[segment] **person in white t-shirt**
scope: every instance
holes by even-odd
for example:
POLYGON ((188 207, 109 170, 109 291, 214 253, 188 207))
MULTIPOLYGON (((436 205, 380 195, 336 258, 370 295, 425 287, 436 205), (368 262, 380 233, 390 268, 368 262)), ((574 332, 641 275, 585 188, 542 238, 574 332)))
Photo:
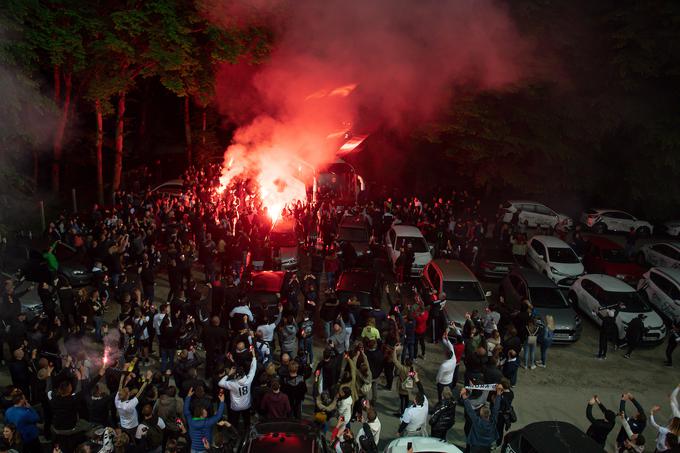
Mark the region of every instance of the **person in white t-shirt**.
POLYGON ((401 418, 398 432, 400 436, 428 436, 427 429, 427 424, 429 404, 422 385, 416 373, 416 383, 418 390, 413 397, 412 401, 412 405, 406 408, 401 418))
POLYGON ((437 387, 438 401, 441 401, 442 392, 445 387, 449 387, 453 392, 456 384, 453 380, 457 363, 457 359, 453 347, 448 338, 449 329, 448 327, 442 337, 442 343, 446 348, 445 355, 446 359, 441 363, 437 373, 436 379, 437 387))
POLYGON ((242 369, 231 368, 228 374, 219 381, 218 385, 230 392, 230 409, 228 419, 233 426, 237 427, 240 419, 242 416, 246 432, 250 425, 251 391, 251 387, 257 367, 257 362, 254 349, 251 345, 252 358, 250 368, 245 376, 242 369))
POLYGON ((136 430, 139 424, 138 420, 138 416, 136 408, 139 402, 136 396, 142 394, 148 384, 151 380, 153 376, 152 371, 147 371, 145 377, 139 390, 134 394, 124 385, 131 380, 131 375, 122 375, 120 380, 118 392, 116 394, 114 401, 120 420, 121 428, 129 434, 131 439, 136 435, 136 430))

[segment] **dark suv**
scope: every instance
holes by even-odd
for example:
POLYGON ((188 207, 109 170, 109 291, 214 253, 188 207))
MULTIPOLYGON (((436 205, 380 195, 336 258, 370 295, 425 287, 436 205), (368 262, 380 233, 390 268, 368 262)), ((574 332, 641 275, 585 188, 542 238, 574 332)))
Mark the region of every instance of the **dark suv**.
POLYGON ((342 218, 338 227, 338 241, 350 243, 354 249, 358 257, 364 256, 369 250, 370 229, 367 221, 363 216, 357 215, 347 215, 342 218))
POLYGON ((558 286, 551 280, 534 269, 515 266, 511 271, 500 283, 499 294, 505 297, 506 303, 513 308, 519 307, 523 299, 528 299, 535 309, 539 317, 545 319, 545 315, 551 315, 556 323, 554 342, 576 342, 580 336, 582 328, 581 319, 567 301, 558 286))
MULTIPOLYGON (((50 273, 42 253, 35 247, 23 244, 10 244, 0 249, 0 269, 4 273, 10 275, 20 275, 33 282, 50 282, 50 273)), ((90 284, 92 277, 92 273, 81 261, 76 250, 66 244, 58 243, 54 251, 59 264, 59 269, 57 275, 60 280, 67 282, 74 286, 84 286, 90 284)))
POLYGON ((342 272, 339 278, 335 288, 338 299, 344 305, 351 297, 356 297, 360 303, 360 308, 371 309, 375 303, 379 306, 382 298, 382 283, 379 274, 372 271, 361 269, 350 269, 342 272))

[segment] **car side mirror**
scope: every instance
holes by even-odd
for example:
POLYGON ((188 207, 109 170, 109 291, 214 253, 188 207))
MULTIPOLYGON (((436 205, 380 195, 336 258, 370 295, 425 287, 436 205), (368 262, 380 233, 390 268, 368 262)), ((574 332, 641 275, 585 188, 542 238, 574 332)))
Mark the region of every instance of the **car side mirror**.
POLYGON ((485 297, 487 297, 487 298, 492 296, 492 291, 486 291, 485 293, 485 297))

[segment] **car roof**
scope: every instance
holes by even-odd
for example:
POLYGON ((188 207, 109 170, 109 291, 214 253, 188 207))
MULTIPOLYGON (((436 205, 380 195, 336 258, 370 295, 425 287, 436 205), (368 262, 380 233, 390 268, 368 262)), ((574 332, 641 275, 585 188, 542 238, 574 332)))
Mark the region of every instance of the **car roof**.
POLYGON ((508 200, 508 203, 515 204, 531 204, 546 205, 543 203, 532 200, 528 200, 519 199, 515 200, 508 200))
POLYGON ((408 444, 411 443, 415 453, 422 452, 458 453, 461 451, 456 446, 438 438, 434 437, 412 436, 408 436, 395 439, 391 441, 385 451, 390 453, 405 452, 408 444))
POLYGON ((529 287, 541 287, 558 288, 557 284, 550 279, 533 268, 516 266, 512 272, 520 275, 529 287))
POLYGON ((267 292, 280 292, 285 278, 285 271, 256 271, 251 274, 252 282, 253 282, 252 291, 267 292))
POLYGON ((458 260, 452 260, 440 258, 430 261, 433 263, 440 269, 444 281, 478 281, 478 280, 474 273, 462 262, 458 260))
POLYGON ((631 214, 625 211, 617 209, 599 208, 590 208, 589 210, 597 213, 610 212, 616 212, 623 213, 631 215, 631 214))
POLYGON ((340 222, 339 227, 359 228, 366 228, 367 224, 366 220, 363 216, 359 215, 349 215, 343 217, 340 222))
POLYGON ((604 449, 591 438, 578 428, 570 423, 558 421, 544 421, 532 423, 519 430, 523 438, 527 439, 531 445, 535 448, 538 453, 558 452, 563 453, 604 453, 604 449))
POLYGON ((310 451, 314 451, 314 444, 318 438, 318 431, 307 422, 294 419, 287 419, 268 422, 257 423, 251 430, 249 434, 250 449, 256 451, 269 451, 269 453, 310 451))
POLYGON ((278 433, 307 434, 316 434, 316 428, 308 422, 295 419, 281 419, 281 420, 261 422, 257 423, 252 427, 252 431, 257 434, 278 433))
POLYGON ((603 288, 604 290, 616 292, 633 292, 635 291, 632 287, 621 280, 612 276, 603 274, 586 274, 583 278, 589 279, 603 288))
POLYGON ((172 179, 163 182, 157 185, 156 188, 158 188, 162 186, 171 185, 178 185, 182 186, 184 185, 184 181, 181 179, 172 179))
POLYGON ((545 246, 549 247, 570 248, 570 246, 565 242, 557 237, 545 235, 538 235, 530 238, 530 241, 536 239, 543 243, 545 246))
POLYGON ((605 249, 607 250, 614 249, 618 250, 623 248, 622 246, 615 242, 609 239, 604 237, 591 235, 586 236, 587 241, 601 249, 605 249))
POLYGON ((415 226, 409 225, 400 224, 392 226, 392 228, 398 236, 419 237, 423 237, 422 232, 415 226))
POLYGON ((673 268, 667 267, 653 267, 652 269, 657 271, 661 273, 677 283, 680 284, 680 269, 673 268))
POLYGON ((656 242, 648 244, 650 247, 656 245, 662 244, 665 245, 678 249, 680 249, 680 242, 676 241, 659 241, 661 242, 656 242))
POLYGON ((371 293, 373 291, 377 276, 376 272, 360 269, 351 269, 342 272, 338 280, 336 287, 336 291, 347 291, 371 293))

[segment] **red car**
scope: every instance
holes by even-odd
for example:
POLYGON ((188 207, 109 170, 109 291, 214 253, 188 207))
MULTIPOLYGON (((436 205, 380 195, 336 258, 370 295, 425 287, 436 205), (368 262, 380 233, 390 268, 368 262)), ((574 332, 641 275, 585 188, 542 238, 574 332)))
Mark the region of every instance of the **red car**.
POLYGON ((645 271, 642 267, 631 261, 626 254, 624 248, 620 245, 606 238, 594 236, 588 236, 583 262, 585 268, 588 273, 605 274, 622 280, 635 288, 645 271))

